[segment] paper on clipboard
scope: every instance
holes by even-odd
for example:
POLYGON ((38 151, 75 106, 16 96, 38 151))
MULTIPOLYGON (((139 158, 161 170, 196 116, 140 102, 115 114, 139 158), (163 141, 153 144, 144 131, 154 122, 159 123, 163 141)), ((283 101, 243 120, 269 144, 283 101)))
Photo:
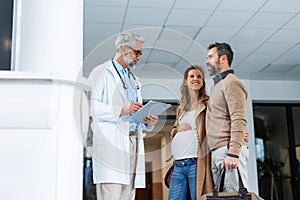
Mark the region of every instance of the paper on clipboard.
POLYGON ((135 122, 145 123, 144 122, 144 118, 149 115, 158 115, 165 111, 166 110, 170 107, 171 107, 171 104, 169 104, 153 101, 151 100, 136 112, 131 115, 131 119, 135 122))

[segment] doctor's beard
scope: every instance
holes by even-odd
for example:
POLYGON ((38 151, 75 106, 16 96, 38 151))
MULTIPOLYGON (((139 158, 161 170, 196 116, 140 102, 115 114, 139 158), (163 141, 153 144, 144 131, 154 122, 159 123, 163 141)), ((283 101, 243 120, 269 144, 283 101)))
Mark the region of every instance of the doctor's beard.
POLYGON ((129 67, 133 67, 134 69, 135 65, 136 62, 138 62, 134 60, 136 59, 132 59, 128 54, 125 54, 123 58, 124 63, 129 67))

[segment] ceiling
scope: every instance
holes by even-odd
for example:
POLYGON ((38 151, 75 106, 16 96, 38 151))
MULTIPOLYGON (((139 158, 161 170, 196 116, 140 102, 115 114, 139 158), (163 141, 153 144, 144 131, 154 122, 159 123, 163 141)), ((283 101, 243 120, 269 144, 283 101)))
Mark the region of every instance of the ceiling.
POLYGON ((115 0, 84 0, 84 40, 85 74, 87 74, 98 64, 114 56, 114 41, 117 34, 122 31, 133 30, 143 35, 145 39, 142 58, 134 70, 140 78, 177 78, 191 64, 199 64, 205 66, 206 46, 217 41, 230 43, 235 54, 232 67, 241 79, 260 80, 300 80, 300 0, 253 0, 249 1, 233 0, 115 0))

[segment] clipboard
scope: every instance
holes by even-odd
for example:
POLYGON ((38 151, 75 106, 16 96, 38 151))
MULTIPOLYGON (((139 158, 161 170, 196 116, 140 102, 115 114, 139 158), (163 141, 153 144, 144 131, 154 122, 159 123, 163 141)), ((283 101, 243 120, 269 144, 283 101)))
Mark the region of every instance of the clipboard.
POLYGON ((139 123, 144 123, 144 118, 149 115, 159 115, 163 112, 165 111, 172 106, 171 104, 161 103, 163 102, 158 102, 150 100, 150 101, 141 108, 136 112, 132 114, 131 113, 131 117, 132 121, 139 123))

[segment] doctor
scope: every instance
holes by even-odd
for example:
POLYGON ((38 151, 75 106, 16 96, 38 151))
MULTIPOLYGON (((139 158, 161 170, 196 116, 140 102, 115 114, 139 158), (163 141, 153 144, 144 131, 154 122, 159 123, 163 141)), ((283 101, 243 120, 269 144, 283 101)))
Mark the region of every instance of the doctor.
POLYGON ((93 163, 94 181, 97 191, 97 199, 106 200, 135 200, 135 188, 145 188, 145 169, 144 146, 142 134, 142 128, 150 132, 158 121, 158 117, 152 115, 144 118, 144 123, 136 123, 130 120, 130 115, 142 107, 141 87, 128 67, 134 67, 141 57, 144 38, 135 33, 127 32, 123 32, 118 35, 115 44, 116 53, 114 58, 96 67, 91 73, 89 77, 92 83, 91 109, 90 111, 93 121, 91 126, 93 131, 93 163))

